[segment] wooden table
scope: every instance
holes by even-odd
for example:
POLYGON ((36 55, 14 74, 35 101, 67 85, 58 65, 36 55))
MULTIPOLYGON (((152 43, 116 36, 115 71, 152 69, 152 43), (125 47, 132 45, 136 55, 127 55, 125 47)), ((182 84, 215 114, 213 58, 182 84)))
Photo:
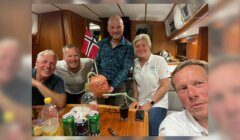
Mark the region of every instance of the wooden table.
MULTIPOLYGON (((108 132, 108 128, 112 128, 112 129, 117 135, 118 136, 148 136, 148 113, 145 112, 144 119, 144 121, 135 121, 135 114, 136 110, 134 109, 129 109, 128 119, 125 121, 120 120, 120 118, 119 107, 114 106, 102 105, 98 105, 98 109, 100 117, 100 126, 101 136, 110 136, 112 135, 108 132)), ((68 104, 65 108, 59 111, 59 115, 60 121, 64 114, 70 111, 73 107, 81 105, 79 104, 68 104)), ((42 106, 36 106, 33 108, 37 108, 38 111, 40 111, 42 107, 42 106)))

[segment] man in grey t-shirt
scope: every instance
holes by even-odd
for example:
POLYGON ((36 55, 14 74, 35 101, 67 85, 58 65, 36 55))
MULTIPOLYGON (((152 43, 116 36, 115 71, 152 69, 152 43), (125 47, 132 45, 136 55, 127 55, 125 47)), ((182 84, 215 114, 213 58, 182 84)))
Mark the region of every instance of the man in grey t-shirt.
POLYGON ((93 60, 88 58, 80 58, 79 48, 75 47, 77 46, 69 45, 65 45, 67 46, 63 47, 63 60, 57 62, 55 73, 56 74, 61 77, 64 81, 64 87, 67 94, 67 103, 76 104, 80 103, 80 99, 82 95, 84 92, 84 86, 87 81, 87 74, 91 71, 92 71, 93 64, 93 60))

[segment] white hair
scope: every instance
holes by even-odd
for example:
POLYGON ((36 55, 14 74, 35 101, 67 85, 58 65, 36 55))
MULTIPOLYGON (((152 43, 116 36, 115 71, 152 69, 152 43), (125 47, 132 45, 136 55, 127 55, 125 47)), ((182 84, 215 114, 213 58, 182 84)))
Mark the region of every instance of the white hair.
POLYGON ((133 45, 135 46, 136 42, 140 41, 138 40, 144 40, 142 39, 146 40, 149 47, 151 50, 151 42, 150 38, 148 34, 140 34, 136 36, 133 41, 133 45))
POLYGON ((45 55, 50 55, 54 56, 54 57, 56 61, 58 60, 57 56, 53 50, 45 50, 40 52, 39 52, 37 56, 37 59, 35 60, 39 60, 41 58, 45 55))

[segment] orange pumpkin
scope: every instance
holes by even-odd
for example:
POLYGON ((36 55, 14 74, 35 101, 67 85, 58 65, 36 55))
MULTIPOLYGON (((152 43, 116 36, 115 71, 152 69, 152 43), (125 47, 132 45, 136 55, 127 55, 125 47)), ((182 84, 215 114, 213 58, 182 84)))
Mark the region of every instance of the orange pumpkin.
POLYGON ((94 75, 96 76, 92 76, 89 81, 89 87, 92 91, 96 97, 102 97, 102 94, 108 93, 109 89, 109 87, 108 82, 106 77, 102 75, 94 75))

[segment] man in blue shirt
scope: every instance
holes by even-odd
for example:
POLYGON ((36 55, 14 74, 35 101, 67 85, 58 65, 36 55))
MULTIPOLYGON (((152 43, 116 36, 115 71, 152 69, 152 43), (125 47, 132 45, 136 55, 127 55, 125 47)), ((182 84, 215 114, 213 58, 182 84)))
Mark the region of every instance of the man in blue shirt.
MULTIPOLYGON (((110 87, 110 92, 114 93, 121 92, 125 92, 126 88, 124 81, 126 82, 129 69, 131 68, 133 64, 134 54, 133 47, 131 43, 123 37, 124 27, 123 21, 122 20, 120 16, 116 15, 109 17, 107 29, 110 35, 110 37, 108 37, 102 40, 99 44, 100 49, 96 59, 96 61, 99 73, 103 75, 108 79, 108 83, 110 84, 111 88, 110 87)), ((119 97, 109 97, 109 98, 105 100, 105 104, 115 105, 119 105, 123 103, 123 98, 119 97)))

